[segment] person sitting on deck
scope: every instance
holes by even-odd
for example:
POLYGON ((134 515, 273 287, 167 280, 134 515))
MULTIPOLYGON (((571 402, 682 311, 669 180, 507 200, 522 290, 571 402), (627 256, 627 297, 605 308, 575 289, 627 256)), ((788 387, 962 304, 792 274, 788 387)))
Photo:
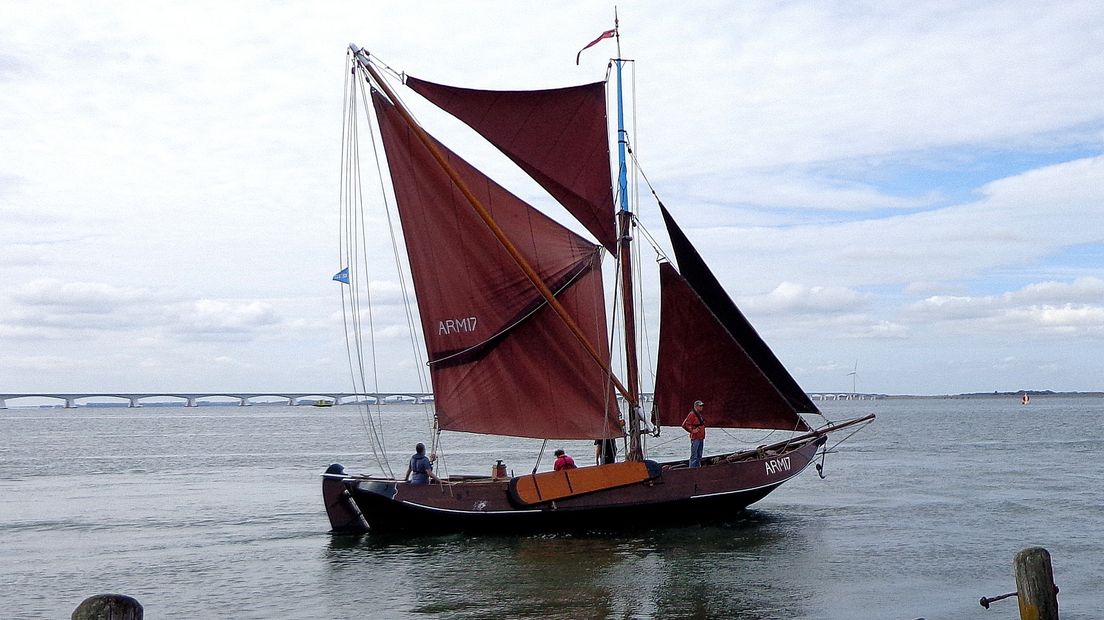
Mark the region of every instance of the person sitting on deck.
POLYGON ((436 482, 440 482, 439 478, 433 473, 433 463, 434 457, 427 457, 425 454, 425 444, 418 442, 415 448, 416 453, 411 458, 405 475, 403 480, 409 480, 410 484, 421 485, 428 484, 430 479, 436 482))
POLYGON ((576 464, 571 456, 567 455, 563 449, 557 449, 554 453, 557 458, 556 459, 554 465, 554 470, 558 471, 566 469, 573 469, 577 468, 576 464))

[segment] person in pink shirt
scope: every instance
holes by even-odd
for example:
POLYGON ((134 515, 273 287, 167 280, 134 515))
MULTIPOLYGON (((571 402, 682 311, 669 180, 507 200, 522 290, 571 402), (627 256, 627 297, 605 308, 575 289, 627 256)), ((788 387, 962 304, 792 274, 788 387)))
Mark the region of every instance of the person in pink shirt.
POLYGON ((571 456, 567 455, 563 449, 557 449, 554 453, 556 457, 553 470, 558 471, 565 469, 573 469, 577 468, 576 464, 571 456))

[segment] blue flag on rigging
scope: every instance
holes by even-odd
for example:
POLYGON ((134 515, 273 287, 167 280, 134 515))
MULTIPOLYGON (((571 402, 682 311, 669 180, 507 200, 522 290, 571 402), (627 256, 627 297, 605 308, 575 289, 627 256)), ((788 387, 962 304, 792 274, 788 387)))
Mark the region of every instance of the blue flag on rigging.
POLYGON ((334 275, 332 279, 335 281, 346 284, 349 284, 349 268, 345 267, 334 275))

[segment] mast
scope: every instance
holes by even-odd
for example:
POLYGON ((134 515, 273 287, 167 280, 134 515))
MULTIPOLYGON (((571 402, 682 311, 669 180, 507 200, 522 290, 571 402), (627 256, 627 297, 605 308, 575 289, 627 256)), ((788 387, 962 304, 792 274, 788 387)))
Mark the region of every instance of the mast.
POLYGON ((358 64, 367 71, 391 101, 404 121, 442 169, 525 275, 584 348, 587 353, 608 376, 616 389, 629 401, 636 403, 636 391, 631 391, 620 382, 592 344, 582 332, 576 322, 551 291, 540 276, 500 228, 484 205, 480 202, 444 157, 436 146, 369 61, 367 52, 354 44, 350 44, 349 48, 358 64))
POLYGON ((617 75, 618 179, 619 210, 618 214, 620 275, 625 347, 627 395, 629 441, 628 460, 643 460, 641 443, 640 422, 636 410, 639 403, 639 376, 635 326, 635 312, 631 252, 632 230, 632 216, 627 191, 627 165, 626 156, 627 134, 624 123, 623 84, 623 66, 625 61, 621 57, 620 47, 619 24, 615 7, 615 35, 617 46, 616 70, 617 75))

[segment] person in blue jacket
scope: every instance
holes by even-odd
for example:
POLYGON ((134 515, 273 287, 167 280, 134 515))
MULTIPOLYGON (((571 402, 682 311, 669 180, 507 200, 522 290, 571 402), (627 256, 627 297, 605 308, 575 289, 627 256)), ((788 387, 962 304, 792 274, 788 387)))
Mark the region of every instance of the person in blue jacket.
POLYGON ((415 448, 416 453, 410 458, 408 468, 403 480, 408 480, 412 484, 428 484, 430 479, 436 482, 440 482, 439 478, 433 473, 433 458, 425 456, 425 444, 418 442, 415 448))

